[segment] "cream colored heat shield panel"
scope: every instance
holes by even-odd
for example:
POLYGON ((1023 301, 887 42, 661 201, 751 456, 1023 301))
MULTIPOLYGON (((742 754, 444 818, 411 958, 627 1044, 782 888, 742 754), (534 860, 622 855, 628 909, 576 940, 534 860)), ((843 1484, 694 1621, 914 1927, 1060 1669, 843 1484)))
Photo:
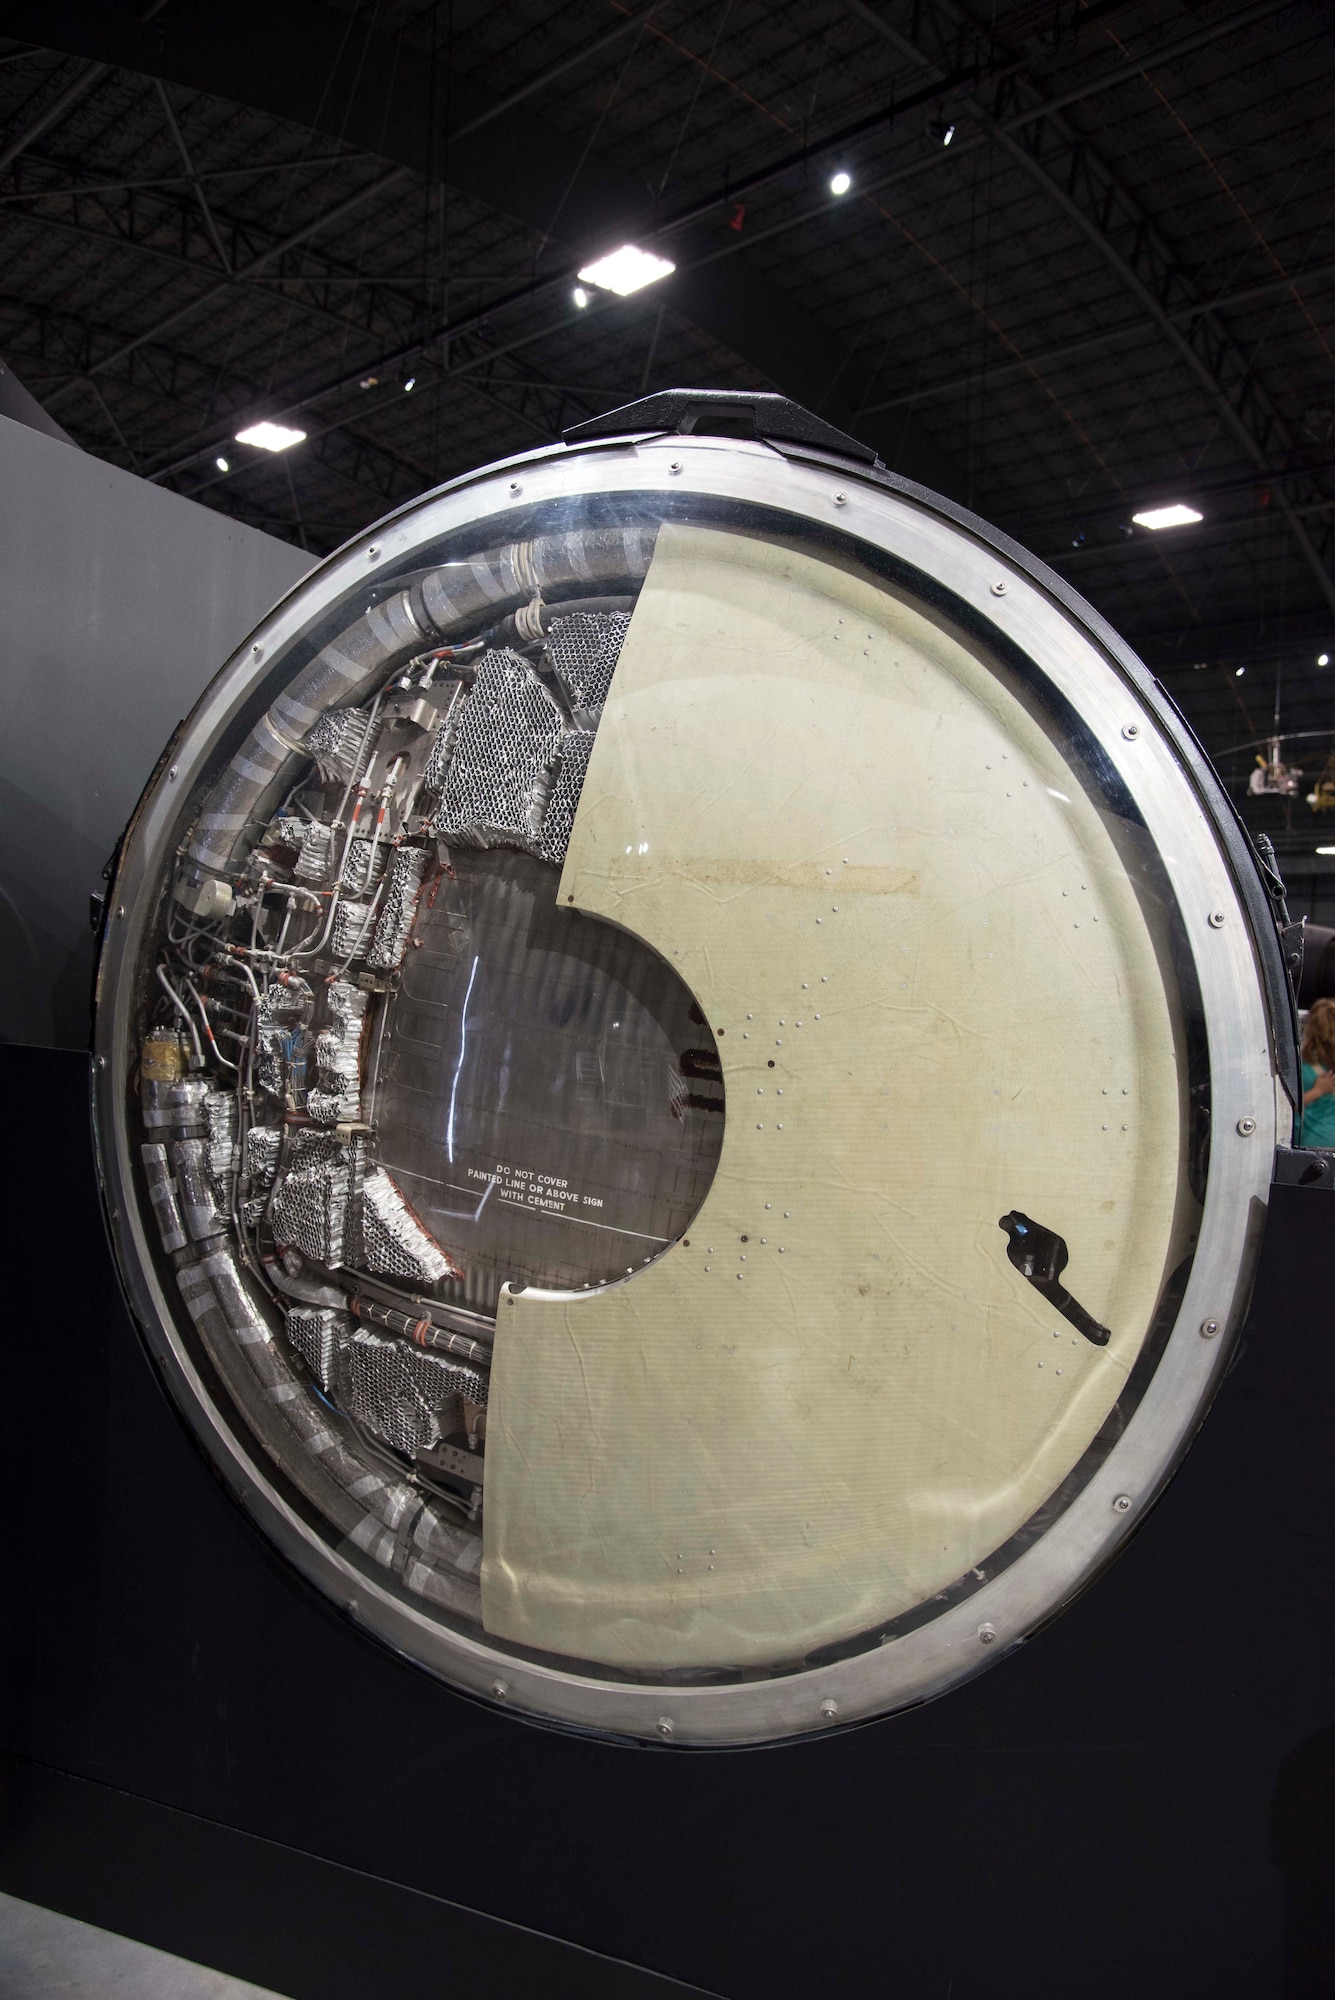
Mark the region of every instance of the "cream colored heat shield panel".
POLYGON ((728 1099, 718 1175, 687 1239, 623 1284, 578 1298, 526 1294, 501 1304, 489 1412, 483 1610, 489 1632, 545 1651, 642 1670, 790 1662, 922 1601, 1007 1541, 1078 1460, 1116 1400, 1152 1317, 1170 1249, 1180 1150, 1180 1097, 1173 1025, 1149 929, 1105 825, 1060 751, 961 633, 868 579, 766 540, 718 530, 664 527, 599 728, 559 896, 635 932, 679 968, 717 1031, 728 1099), (1113 1335, 1105 1350, 1082 1339, 1009 1264, 999 1216, 1018 1208, 1068 1241, 1067 1288, 1113 1335))

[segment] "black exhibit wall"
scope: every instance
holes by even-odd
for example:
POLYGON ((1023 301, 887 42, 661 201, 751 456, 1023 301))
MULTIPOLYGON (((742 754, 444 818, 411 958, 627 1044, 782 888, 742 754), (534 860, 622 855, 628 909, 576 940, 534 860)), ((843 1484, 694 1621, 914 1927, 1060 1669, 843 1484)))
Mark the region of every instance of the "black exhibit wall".
POLYGON ((27 423, 0 418, 0 1039, 42 1045, 86 1047, 92 958, 88 895, 101 888, 101 871, 170 735, 224 661, 260 618, 312 565, 306 552, 90 456, 27 423))
POLYGON ((1257 1299, 1237 1362, 1183 1468, 1124 1556, 1056 1623, 964 1688, 920 1710, 820 1741, 740 1754, 614 1747, 541 1729, 458 1697, 363 1636, 280 1564, 213 1477, 166 1401, 122 1306, 101 1233, 86 1125, 87 1065, 74 1053, 8 1049, 0 1062, 12 1128, 44 1134, 40 1150, 6 1148, 4 1210, 21 1256, 10 1258, 8 1385, 1 1416, 9 1505, 2 1886, 311 2000, 399 1996, 466 1969, 470 1995, 654 1994, 637 1965, 737 2000, 816 1994, 922 2000, 1250 2000, 1335 1992, 1335 1572, 1332 1568, 1335 1236, 1327 1192, 1276 1187, 1257 1299), (544 1934, 628 1965, 570 1955, 544 1934))
MULTIPOLYGON (((1235 1364, 1182 1470, 1118 1563, 1053 1625, 946 1699, 871 1726, 773 1750, 709 1753, 605 1744, 533 1726, 457 1695, 374 1644, 284 1567, 223 1490, 168 1403, 123 1306, 101 1219, 88 1123, 88 1059, 77 1049, 9 1045, 0 1054, 8 1132, 0 1176, 7 1245, 6 1376, 0 1423, 6 1489, 0 1886, 307 2000, 466 1991, 472 2000, 626 2000, 690 1990, 748 2000, 817 1995, 932 2000, 1304 2000, 1335 1993, 1335 1455, 1329 1442, 1335 1397, 1335 1196, 1317 1187, 1276 1186, 1255 1301, 1235 1364)), ((4 616, 4 1025, 12 1044, 82 1039, 88 968, 86 897, 175 720, 304 558, 0 418, 4 616)))

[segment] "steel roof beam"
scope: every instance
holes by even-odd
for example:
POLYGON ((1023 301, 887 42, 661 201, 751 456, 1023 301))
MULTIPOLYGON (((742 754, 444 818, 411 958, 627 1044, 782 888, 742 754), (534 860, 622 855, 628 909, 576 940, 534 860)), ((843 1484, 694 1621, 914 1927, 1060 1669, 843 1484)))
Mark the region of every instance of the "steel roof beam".
MULTIPOLYGON (((158 341, 162 335, 207 306, 223 299, 233 288, 244 283, 253 271, 306 241, 366 203, 389 192, 403 177, 403 169, 397 168, 330 207, 306 225, 257 254, 245 267, 222 279, 97 360, 90 363, 86 373, 100 372, 114 366, 140 346, 158 341)), ((68 394, 74 384, 68 384, 54 392, 47 404, 68 394)))
MULTIPOLYGON (((586 251, 616 239, 630 224, 645 228, 645 190, 633 177, 511 98, 487 108, 484 126, 473 109, 488 90, 476 73, 453 79, 448 131, 479 133, 439 144, 440 111, 428 60, 413 47, 314 0, 287 0, 280 11, 258 0, 230 0, 227 8, 169 8, 146 28, 127 11, 86 0, 9 0, 8 31, 250 106, 403 164, 523 223, 542 242, 557 235, 567 250, 586 251)), ((744 254, 728 267, 678 273, 659 288, 675 310, 792 395, 849 429, 866 385, 868 364, 821 324, 798 296, 782 288, 744 254)), ((892 421, 862 427, 868 439, 900 470, 948 492, 964 492, 964 476, 913 416, 898 412, 892 421)))
MULTIPOLYGON (((1056 111, 1025 133, 1011 129, 975 95, 962 101, 987 138, 1020 167, 1096 251, 1191 373, 1205 398, 1246 455, 1261 469, 1270 469, 1270 447, 1277 437, 1288 451, 1295 442, 1248 356, 1207 307, 1184 329, 1172 315, 1170 303, 1176 291, 1201 307, 1201 292, 1172 245, 1087 139, 1056 111)), ((1335 610, 1335 575, 1297 510, 1301 503, 1280 492, 1275 504, 1325 601, 1335 610)), ((928 50, 860 0, 844 0, 892 46, 918 67, 947 75, 954 64, 950 49, 928 50)), ((977 27, 954 0, 930 0, 926 20, 944 36, 977 27)), ((1001 89, 1043 110, 1042 92, 1032 82, 1009 78, 1001 89)), ((1315 491, 1304 498, 1319 500, 1327 497, 1315 491)))
MULTIPOLYGON (((34 362, 59 369, 63 375, 73 366, 79 373, 66 386, 87 391, 97 399, 117 433, 121 426, 103 399, 99 383, 82 363, 104 329, 99 325, 68 311, 0 297, 0 328, 4 328, 6 349, 23 358, 31 371, 34 362)), ((429 467, 359 433, 354 423, 345 421, 311 437, 308 450, 324 468, 358 489, 368 504, 381 512, 388 503, 417 493, 436 476, 429 467), (347 435, 342 445, 336 433, 347 435)), ((141 372, 120 378, 121 388, 176 410, 195 427, 209 420, 209 404, 217 390, 220 372, 205 361, 154 345, 138 346, 128 366, 141 372)), ((229 394, 235 396, 234 417, 238 419, 264 400, 257 385, 237 375, 228 384, 229 394)), ((271 461, 248 460, 247 470, 268 471, 271 461)), ((137 451, 122 434, 120 439, 132 459, 137 451)), ((239 462, 228 477, 235 478, 242 470, 239 462)), ((138 454, 150 449, 140 438, 138 454)))
MULTIPOLYGON (((1142 316, 1104 331, 1042 351, 1025 359, 961 373, 868 405, 864 414, 909 406, 969 388, 991 387, 998 382, 1066 361, 1130 337, 1146 337, 1151 330, 1142 316)), ((1335 277, 1335 260, 1304 268, 1280 278, 1172 309, 1169 317, 1184 324, 1206 313, 1250 303, 1291 289, 1323 283, 1335 277)))
MULTIPOLYGON (((314 298, 283 297, 262 289, 269 276, 250 276, 255 266, 269 263, 275 254, 287 254, 294 246, 289 238, 275 246, 253 248, 263 233, 250 224, 229 221, 228 227, 234 243, 247 242, 252 248, 251 263, 229 274, 235 285, 257 292, 275 309, 289 308, 321 321, 341 335, 354 335, 381 346, 386 338, 405 337, 411 322, 411 302, 402 299, 392 286, 379 287, 370 281, 358 287, 364 294, 365 319, 355 320, 314 298), (372 321, 377 307, 383 312, 386 324, 378 328, 372 321)), ((120 215, 98 196, 97 205, 113 226, 100 229, 88 222, 53 216, 24 218, 36 228, 68 236, 102 248, 129 252, 206 281, 210 287, 199 303, 216 302, 220 295, 214 258, 194 258, 185 250, 167 248, 154 238, 164 220, 162 209, 147 219, 128 206, 120 215)), ((336 268, 332 272, 314 271, 283 277, 280 282, 318 293, 322 287, 339 284, 342 273, 336 268)), ((182 241, 188 242, 196 220, 191 206, 163 197, 169 217, 181 225, 182 241)), ((308 241, 300 246, 309 253, 311 247, 308 241)))
POLYGON ((110 64, 101 60, 89 62, 55 99, 9 142, 0 149, 0 172, 4 172, 29 146, 59 123, 73 106, 89 93, 107 72, 110 64))

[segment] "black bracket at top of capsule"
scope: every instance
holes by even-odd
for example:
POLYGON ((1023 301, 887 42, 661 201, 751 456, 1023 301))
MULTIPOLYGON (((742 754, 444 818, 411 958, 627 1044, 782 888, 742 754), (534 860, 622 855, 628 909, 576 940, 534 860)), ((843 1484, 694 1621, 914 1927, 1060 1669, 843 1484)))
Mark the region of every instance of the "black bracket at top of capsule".
POLYGON ((562 435, 566 445, 632 433, 657 432, 730 437, 803 445, 873 465, 879 463, 873 449, 844 433, 787 398, 773 392, 675 389, 660 391, 566 429, 562 435))

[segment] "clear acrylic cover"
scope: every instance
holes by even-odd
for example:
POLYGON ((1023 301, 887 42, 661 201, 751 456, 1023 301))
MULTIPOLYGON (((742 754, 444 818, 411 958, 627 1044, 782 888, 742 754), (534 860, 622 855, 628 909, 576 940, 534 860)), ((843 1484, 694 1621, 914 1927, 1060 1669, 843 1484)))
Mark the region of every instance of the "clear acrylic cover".
POLYGON ((1076 619, 967 531, 871 478, 738 443, 681 439, 554 455, 424 501, 315 573, 210 690, 131 831, 121 869, 134 916, 104 955, 99 1040, 109 1063, 99 1114, 122 1263, 150 1338, 195 1426, 293 1558, 393 1643, 459 1684, 552 1720, 680 1741, 758 1741, 899 1705, 983 1665, 992 1633, 1018 1637, 1105 1559, 1124 1524, 1100 1488, 1097 1537, 1072 1529, 1140 1412, 1146 1503, 1197 1421, 1220 1352, 1183 1325, 1204 1282, 1227 1320, 1250 1270, 1242 1232, 1259 1147, 1216 1185, 1211 1091, 1273 1094, 1256 969, 1227 873, 1174 750, 1076 619), (1213 906, 1230 911, 1229 959, 1202 979, 1213 906), (1063 1522, 1067 1553, 1044 1573, 1033 1557, 1063 1522), (1199 1255, 1210 1200, 1224 1257, 1199 1255))

